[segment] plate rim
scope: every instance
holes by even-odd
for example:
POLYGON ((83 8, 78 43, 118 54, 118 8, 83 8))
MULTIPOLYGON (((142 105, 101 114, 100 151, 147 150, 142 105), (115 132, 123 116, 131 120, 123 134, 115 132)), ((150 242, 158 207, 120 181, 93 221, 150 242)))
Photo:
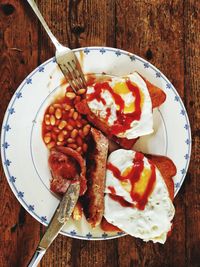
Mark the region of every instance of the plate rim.
MULTIPOLYGON (((8 183, 13 193, 16 198, 27 212, 32 216, 39 222, 46 226, 48 225, 45 219, 45 215, 43 218, 37 215, 33 210, 29 209, 30 205, 25 201, 20 193, 16 187, 13 181, 14 177, 10 174, 8 169, 7 160, 5 156, 5 151, 6 147, 4 147, 5 143, 6 129, 5 128, 9 119, 9 114, 11 114, 9 110, 13 105, 17 97, 17 93, 21 91, 24 87, 30 80, 30 78, 42 68, 51 62, 55 62, 55 55, 32 70, 24 79, 17 88, 13 94, 11 98, 5 111, 1 129, 1 159, 4 172, 8 183)), ((89 47, 84 47, 73 49, 74 52, 82 51, 86 54, 93 50, 94 51, 98 51, 103 54, 108 51, 113 52, 118 56, 122 54, 130 57, 131 61, 136 59, 142 62, 147 68, 151 67, 155 72, 160 74, 160 75, 170 87, 173 90, 174 94, 178 96, 178 101, 185 113, 184 114, 187 124, 187 128, 188 144, 188 156, 187 161, 185 166, 183 175, 180 181, 178 188, 175 192, 175 197, 182 186, 184 181, 190 164, 192 144, 190 123, 187 111, 181 98, 179 94, 173 85, 163 73, 159 69, 149 62, 141 57, 135 54, 122 49, 115 48, 111 47, 101 46, 87 46, 89 47)), ((73 233, 69 233, 61 231, 62 234, 69 237, 85 240, 105 240, 112 239, 127 235, 125 232, 118 232, 118 235, 108 236, 105 232, 103 237, 92 237, 89 232, 87 236, 81 236, 73 233)))

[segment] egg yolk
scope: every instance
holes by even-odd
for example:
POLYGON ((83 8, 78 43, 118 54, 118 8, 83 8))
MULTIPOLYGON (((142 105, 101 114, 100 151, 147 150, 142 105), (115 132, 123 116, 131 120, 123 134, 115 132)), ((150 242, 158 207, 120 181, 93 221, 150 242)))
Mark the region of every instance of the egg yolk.
MULTIPOLYGON (((131 92, 128 87, 126 83, 124 82, 117 82, 112 89, 113 89, 113 91, 117 94, 122 95, 127 94, 131 92)), ((134 101, 128 105, 125 105, 123 113, 125 114, 134 112, 135 110, 135 103, 134 101)), ((140 106, 142 107, 144 100, 144 96, 141 90, 140 92, 141 101, 140 106)), ((117 105, 117 110, 119 110, 119 108, 117 105)))
MULTIPOLYGON (((133 187, 134 193, 138 194, 142 196, 146 190, 147 186, 148 186, 149 180, 151 176, 151 170, 147 168, 144 168, 142 172, 138 181, 134 183, 134 189, 133 187)), ((125 181, 121 181, 121 184, 124 189, 125 190, 129 193, 131 192, 132 188, 131 184, 130 184, 129 180, 123 180, 125 181)), ((123 171, 122 176, 127 176, 130 172, 132 168, 131 166, 129 167, 128 167, 123 171)))

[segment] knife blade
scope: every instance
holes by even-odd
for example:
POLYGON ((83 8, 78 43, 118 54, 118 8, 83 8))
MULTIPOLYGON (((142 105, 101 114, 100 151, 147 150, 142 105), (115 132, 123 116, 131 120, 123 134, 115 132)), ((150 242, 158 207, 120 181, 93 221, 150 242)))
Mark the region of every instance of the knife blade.
POLYGON ((43 256, 50 245, 57 236, 67 221, 70 217, 77 202, 79 196, 80 188, 80 182, 78 181, 74 181, 76 182, 71 183, 69 187, 63 197, 50 222, 48 227, 37 248, 36 251, 27 267, 33 267, 37 266, 43 256))

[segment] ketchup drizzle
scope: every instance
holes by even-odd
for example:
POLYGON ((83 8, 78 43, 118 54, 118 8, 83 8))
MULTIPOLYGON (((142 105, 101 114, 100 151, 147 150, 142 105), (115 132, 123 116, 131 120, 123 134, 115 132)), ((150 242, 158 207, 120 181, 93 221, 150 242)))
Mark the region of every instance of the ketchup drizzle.
MULTIPOLYGON (((96 83, 94 86, 94 92, 88 95, 87 99, 89 102, 95 99, 100 102, 101 101, 105 106, 106 104, 105 99, 101 97, 101 95, 102 91, 107 90, 112 96, 116 104, 119 108, 119 110, 117 110, 117 120, 113 123, 115 124, 110 127, 110 134, 116 135, 125 131, 131 128, 131 123, 135 120, 140 120, 141 114, 141 97, 139 88, 135 85, 129 80, 128 81, 127 79, 126 84, 128 88, 132 94, 135 100, 135 110, 131 113, 124 114, 125 103, 121 96, 113 91, 108 82, 96 83)), ((106 120, 107 122, 110 115, 110 109, 107 109, 107 113, 106 120)))
POLYGON ((137 202, 137 208, 141 210, 144 210, 146 203, 147 205, 148 198, 151 193, 153 189, 156 178, 155 167, 156 166, 150 162, 152 161, 149 161, 151 170, 151 174, 149 178, 148 183, 145 190, 143 194, 141 195, 135 192, 134 191, 134 187, 136 182, 139 181, 141 175, 144 168, 144 163, 143 161, 144 155, 138 152, 135 153, 135 157, 133 160, 133 165, 130 171, 127 175, 123 176, 121 174, 120 170, 115 166, 111 163, 107 163, 107 169, 108 169, 113 172, 113 174, 116 178, 120 180, 120 181, 129 180, 131 184, 131 190, 130 195, 133 201, 137 202))

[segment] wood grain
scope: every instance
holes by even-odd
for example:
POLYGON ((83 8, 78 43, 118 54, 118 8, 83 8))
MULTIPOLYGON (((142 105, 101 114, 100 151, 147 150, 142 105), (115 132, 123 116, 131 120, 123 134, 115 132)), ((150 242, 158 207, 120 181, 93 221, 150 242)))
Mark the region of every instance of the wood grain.
MULTIPOLYGON (((0 92, 1 106, 1 113, 0 117, 2 122, 4 112, 12 95, 15 91, 17 87, 30 71, 37 66, 38 41, 37 30, 37 23, 34 27, 32 17, 28 17, 29 13, 19 1, 0 1, 0 37, 0 84, 1 88, 0 92), (26 31, 22 30, 26 27, 26 31)), ((0 266, 5 267, 26 266, 25 263, 29 260, 30 256, 34 251, 35 244, 38 242, 40 225, 24 210, 16 200, 9 187, 3 172, 2 166, 1 165, 0 174, 1 172, 0 187, 0 196, 1 200, 0 209, 1 218, 0 223, 0 266)))
MULTIPOLYGON (((148 60, 161 70, 172 81, 185 103, 191 124, 193 145, 191 162, 185 182, 175 200, 176 212, 173 233, 164 246, 151 243, 145 243, 140 240, 128 236, 113 240, 103 241, 83 241, 69 238, 59 235, 47 252, 40 264, 41 267, 52 266, 87 267, 131 267, 136 266, 161 267, 198 267, 200 262, 200 185, 199 181, 200 169, 200 82, 200 2, 193 0, 169 0, 136 1, 126 0, 41 0, 37 3, 48 24, 60 42, 71 48, 96 45, 117 47, 134 53, 148 60)), ((54 48, 26 1, 0 0, 0 106, 1 110, 0 117, 2 123, 3 115, 11 97, 22 80, 38 65, 54 55, 54 48)), ((26 266, 45 228, 33 219, 20 205, 16 200, 7 183, 2 166, 0 170, 0 267, 26 266)))

